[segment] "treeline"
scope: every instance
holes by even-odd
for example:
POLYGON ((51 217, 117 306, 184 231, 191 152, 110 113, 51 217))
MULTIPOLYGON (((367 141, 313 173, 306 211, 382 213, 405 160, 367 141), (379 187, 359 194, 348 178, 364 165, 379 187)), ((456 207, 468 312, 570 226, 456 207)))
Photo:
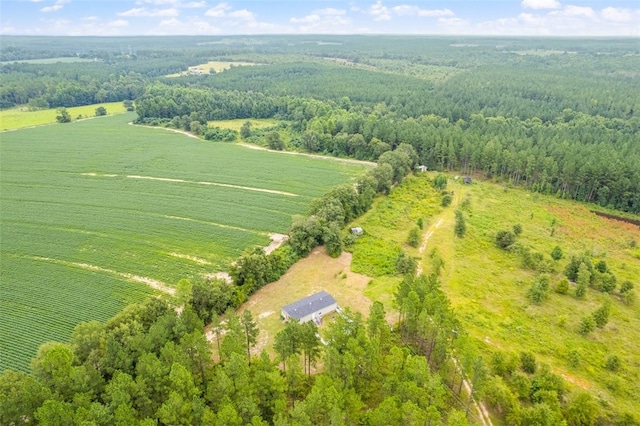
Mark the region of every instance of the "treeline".
POLYGON ((346 155, 361 159, 372 159, 401 143, 408 143, 416 149, 421 163, 435 170, 458 170, 466 174, 482 173, 488 178, 497 177, 517 185, 523 185, 535 191, 588 202, 594 202, 607 207, 635 213, 640 213, 640 146, 638 138, 640 121, 631 120, 608 119, 565 110, 551 122, 543 123, 538 119, 522 120, 499 117, 485 117, 480 114, 472 114, 469 121, 459 120, 454 123, 445 118, 433 115, 402 119, 384 107, 378 107, 371 113, 335 110, 326 117, 318 117, 306 124, 307 131, 302 136, 304 149, 341 156, 346 155), (313 145, 304 143, 308 139, 324 142, 313 145))
POLYGON ((189 302, 194 290, 181 309, 157 297, 129 307, 104 324, 95 321, 78 324, 68 344, 52 342, 42 345, 31 364, 32 375, 7 370, 0 377, 0 423, 8 425, 28 424, 163 425, 371 425, 442 424, 462 426, 476 418, 474 402, 484 396, 512 424, 524 425, 589 424, 604 420, 598 405, 586 392, 569 392, 562 379, 527 353, 514 357, 498 352, 487 362, 479 355, 456 318, 436 276, 406 276, 394 297, 400 316, 396 329, 390 329, 382 303, 374 302, 367 319, 347 309, 328 324, 321 339, 315 325, 290 322, 274 337, 274 359, 264 349, 256 356, 259 330, 251 312, 226 311, 224 319, 208 311, 212 329, 206 337, 203 320, 189 302))
POLYGON ((186 70, 190 66, 207 60, 205 58, 184 56, 163 52, 140 58, 120 55, 114 56, 107 54, 89 57, 93 62, 63 62, 47 64, 25 63, 12 63, 0 65, 0 108, 7 108, 20 105, 27 105, 34 109, 81 106, 95 103, 123 101, 136 99, 143 94, 146 86, 154 78, 186 70))
POLYGON ((418 154, 417 161, 431 169, 457 171, 467 174, 481 173, 490 178, 496 177, 516 185, 523 185, 535 191, 588 202, 633 213, 640 213, 640 145, 638 141, 640 122, 637 117, 627 120, 594 116, 565 109, 552 120, 545 122, 536 118, 524 120, 473 114, 466 120, 451 121, 435 114, 404 118, 397 114, 393 105, 378 104, 372 108, 354 104, 348 97, 326 102, 305 98, 270 96, 257 92, 209 90, 161 85, 153 85, 136 103, 141 122, 153 122, 159 118, 169 121, 178 117, 188 131, 190 122, 195 121, 205 124, 208 120, 236 118, 277 118, 293 121, 291 128, 299 134, 295 142, 301 149, 338 156, 348 156, 363 160, 374 160, 403 143, 411 145, 418 154))
POLYGON ((229 310, 223 324, 217 317, 212 324, 211 343, 205 336, 201 319, 187 306, 179 313, 168 303, 154 298, 141 305, 132 305, 104 324, 93 322, 78 324, 69 344, 51 342, 42 345, 32 363, 32 375, 6 370, 0 377, 0 423, 10 425, 35 423, 45 425, 221 425, 373 425, 431 424, 468 425, 463 404, 447 389, 441 377, 430 368, 423 355, 413 353, 389 329, 382 304, 375 303, 367 320, 347 310, 326 328, 324 347, 314 325, 291 323, 275 337, 276 359, 271 359, 264 350, 257 356, 252 354, 259 331, 250 312, 246 311, 239 316, 229 310), (321 362, 322 368, 313 375, 309 374, 321 362))

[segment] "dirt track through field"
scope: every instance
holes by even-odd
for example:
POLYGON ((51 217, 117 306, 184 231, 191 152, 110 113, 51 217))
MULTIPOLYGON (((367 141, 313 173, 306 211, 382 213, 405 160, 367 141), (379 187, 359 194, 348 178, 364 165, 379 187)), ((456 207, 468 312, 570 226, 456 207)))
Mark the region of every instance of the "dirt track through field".
MULTIPOLYGON (((260 192, 262 192, 286 196, 295 197, 300 195, 283 191, 238 185, 207 181, 194 181, 182 179, 150 176, 136 175, 122 175, 125 177, 131 179, 151 180, 174 183, 181 183, 216 186, 260 192)), ((107 177, 112 178, 120 176, 116 174, 101 174, 90 172, 88 173, 80 173, 84 176, 97 177, 107 177)))
POLYGON ((38 261, 43 261, 76 268, 113 275, 126 280, 147 285, 162 292, 172 295, 175 293, 175 289, 171 288, 166 284, 158 280, 129 273, 121 272, 85 263, 75 262, 38 256, 24 256, 27 258, 38 261))
MULTIPOLYGON (((459 196, 454 198, 452 206, 441 214, 436 223, 429 227, 428 231, 425 233, 423 242, 419 249, 419 252, 422 257, 429 240, 433 235, 445 222, 445 220, 449 223, 452 218, 452 214, 459 202, 459 196)), ((489 413, 485 405, 482 401, 473 398, 472 404, 477 413, 477 417, 483 426, 493 426, 489 413)), ((456 358, 453 356, 453 360, 456 367, 460 372, 463 378, 463 385, 468 394, 471 395, 472 389, 471 385, 462 373, 462 370, 456 358)), ((416 275, 420 275, 423 273, 422 266, 422 262, 419 262, 416 275)))

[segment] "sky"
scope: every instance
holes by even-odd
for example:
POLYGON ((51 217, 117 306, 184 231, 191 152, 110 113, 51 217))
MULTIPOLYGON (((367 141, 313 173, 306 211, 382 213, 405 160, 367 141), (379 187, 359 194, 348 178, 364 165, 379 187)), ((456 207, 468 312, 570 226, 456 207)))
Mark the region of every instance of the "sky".
POLYGON ((362 0, 342 1, 320 0, 255 0, 251 1, 183 0, 0 0, 0 34, 7 35, 123 36, 128 35, 238 35, 261 34, 422 34, 467 35, 583 36, 629 36, 640 37, 640 0, 362 0))

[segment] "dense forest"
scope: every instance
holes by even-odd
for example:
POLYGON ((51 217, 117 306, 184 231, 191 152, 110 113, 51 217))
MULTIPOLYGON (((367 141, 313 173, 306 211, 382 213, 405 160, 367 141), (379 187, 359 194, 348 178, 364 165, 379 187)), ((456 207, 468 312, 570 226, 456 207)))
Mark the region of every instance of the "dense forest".
POLYGON ((60 38, 3 36, 0 51, 0 108, 61 108, 105 102, 134 101, 138 123, 183 129, 208 139, 236 138, 235 133, 209 128, 211 120, 275 118, 280 124, 265 131, 242 127, 242 139, 270 147, 374 161, 379 164, 354 184, 336 188, 309 207, 309 216, 292 222, 289 243, 267 256, 262 250, 245 253, 231 269, 232 285, 222 281, 183 283, 189 290, 170 300, 154 299, 132 306, 104 324, 93 322, 78 325, 70 342, 44 344, 32 364, 32 375, 7 371, 0 375, 0 424, 193 424, 240 425, 393 424, 464 425, 476 421, 473 397, 485 396, 510 425, 592 424, 636 424, 634 419, 618 412, 603 418, 592 396, 583 392, 569 392, 562 379, 524 352, 519 359, 483 359, 465 333, 440 287, 438 274, 415 277, 410 266, 393 299, 401 318, 391 330, 381 304, 375 302, 367 319, 348 310, 328 326, 322 340, 314 326, 290 323, 275 337, 274 356, 252 354, 258 332, 250 311, 234 312, 253 292, 282 275, 293 263, 322 243, 333 256, 343 250, 342 228, 370 208, 377 194, 386 194, 419 164, 433 170, 471 175, 635 215, 640 212, 640 47, 634 39, 532 39, 514 38, 339 36, 202 37, 60 38), (214 60, 251 62, 256 66, 235 66, 216 74, 168 76, 214 60), (79 62, 39 62, 55 57, 79 62), (277 138, 277 131, 287 134, 286 142, 277 138), (210 324, 210 344, 203 330, 210 324), (268 140, 275 130, 277 144, 268 140))
POLYGON ((395 296, 401 318, 397 330, 390 330, 382 303, 374 303, 366 320, 348 309, 327 326, 322 341, 314 324, 290 322, 274 338, 275 361, 263 350, 260 355, 251 355, 259 331, 249 310, 237 315, 232 309, 226 312, 224 322, 209 310, 205 319, 211 322, 213 346, 203 333, 204 319, 195 310, 206 298, 208 286, 197 283, 185 297, 186 305, 179 313, 168 302, 154 298, 141 305, 132 305, 106 323, 90 322, 77 325, 69 344, 51 342, 42 346, 32 362, 32 375, 7 371, 0 375, 0 421, 10 425, 36 422, 45 425, 73 424, 166 425, 315 425, 330 424, 357 425, 442 424, 462 426, 477 418, 471 407, 473 394, 486 394, 504 411, 510 424, 535 425, 592 424, 600 412, 592 397, 583 392, 568 393, 562 379, 525 352, 520 362, 497 358, 488 363, 475 350, 453 312, 435 276, 413 278, 406 276, 395 296), (504 385, 504 380, 529 390, 518 398, 504 385), (469 396, 463 390, 463 381, 469 386, 469 396))

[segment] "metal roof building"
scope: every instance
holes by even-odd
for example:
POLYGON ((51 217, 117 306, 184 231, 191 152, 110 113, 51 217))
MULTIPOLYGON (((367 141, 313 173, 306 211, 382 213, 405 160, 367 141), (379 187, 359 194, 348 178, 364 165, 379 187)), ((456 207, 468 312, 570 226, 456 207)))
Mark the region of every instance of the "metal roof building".
POLYGON ((337 303, 335 299, 324 290, 292 303, 281 308, 282 317, 286 320, 292 318, 297 320, 302 323, 313 320, 318 323, 322 317, 327 314, 333 312, 337 309, 337 303))

